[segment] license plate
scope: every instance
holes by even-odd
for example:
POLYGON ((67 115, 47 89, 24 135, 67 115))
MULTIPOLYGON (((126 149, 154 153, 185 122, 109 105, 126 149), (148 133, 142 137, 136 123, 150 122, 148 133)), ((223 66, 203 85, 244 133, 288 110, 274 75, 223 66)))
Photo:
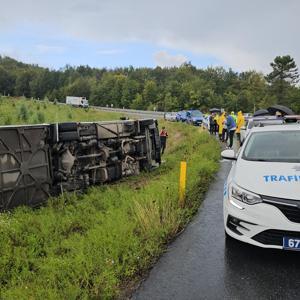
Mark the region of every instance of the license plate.
POLYGON ((296 250, 300 251, 300 238, 284 237, 283 238, 283 248, 287 250, 296 250))

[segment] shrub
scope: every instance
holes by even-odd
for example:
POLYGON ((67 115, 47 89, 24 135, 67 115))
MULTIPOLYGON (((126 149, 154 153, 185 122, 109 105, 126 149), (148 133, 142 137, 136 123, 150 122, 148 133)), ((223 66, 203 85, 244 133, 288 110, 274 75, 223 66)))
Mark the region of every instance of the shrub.
POLYGON ((24 121, 26 122, 29 118, 29 112, 26 105, 24 104, 22 104, 19 111, 19 115, 18 116, 19 120, 24 121))
POLYGON ((6 116, 4 120, 4 125, 11 125, 12 124, 12 120, 11 116, 6 116))
POLYGON ((45 121, 45 117, 44 113, 40 112, 39 113, 38 111, 37 116, 38 123, 44 123, 45 121))

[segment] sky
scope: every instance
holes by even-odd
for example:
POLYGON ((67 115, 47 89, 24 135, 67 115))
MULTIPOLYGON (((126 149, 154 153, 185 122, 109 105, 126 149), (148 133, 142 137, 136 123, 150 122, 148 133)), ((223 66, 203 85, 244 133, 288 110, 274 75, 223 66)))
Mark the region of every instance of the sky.
POLYGON ((54 69, 62 68, 67 64, 74 66, 83 65, 112 68, 132 65, 136 67, 165 67, 178 66, 187 61, 200 68, 211 66, 221 66, 239 71, 256 70, 266 73, 270 71, 270 62, 278 55, 291 55, 300 65, 300 46, 299 31, 300 1, 294 0, 146 0, 0 0, 0 55, 12 57, 23 62, 37 64, 54 69))

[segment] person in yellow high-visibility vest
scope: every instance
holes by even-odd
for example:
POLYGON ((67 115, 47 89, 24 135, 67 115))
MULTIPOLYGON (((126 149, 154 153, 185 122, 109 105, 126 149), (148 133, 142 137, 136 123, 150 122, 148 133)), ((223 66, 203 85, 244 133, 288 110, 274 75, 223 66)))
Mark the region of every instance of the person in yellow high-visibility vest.
POLYGON ((240 132, 242 127, 243 127, 245 123, 245 119, 243 115, 242 111, 239 111, 237 117, 237 127, 236 132, 238 141, 241 147, 242 142, 241 144, 241 136, 240 132))
POLYGON ((236 123, 237 121, 237 117, 234 112, 233 110, 231 113, 231 115, 233 118, 236 123))
POLYGON ((224 126, 225 118, 225 112, 224 112, 220 115, 222 116, 219 116, 218 120, 219 132, 218 130, 219 135, 219 139, 222 140, 222 135, 224 126))

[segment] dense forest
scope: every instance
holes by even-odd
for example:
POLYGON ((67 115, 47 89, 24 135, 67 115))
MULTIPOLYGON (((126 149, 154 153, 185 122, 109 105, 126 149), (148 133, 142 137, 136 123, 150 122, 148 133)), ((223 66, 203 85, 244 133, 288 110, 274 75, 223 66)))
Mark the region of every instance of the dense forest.
POLYGON ((154 68, 135 68, 131 66, 123 68, 108 69, 104 68, 100 69, 87 66, 72 67, 68 65, 59 70, 52 70, 34 65, 25 64, 8 57, 0 57, 0 94, 14 96, 24 96, 28 98, 45 99, 52 101, 63 101, 67 95, 78 96, 85 96, 90 100, 90 104, 102 106, 111 105, 118 107, 167 111, 175 111, 190 108, 198 108, 205 112, 212 107, 222 107, 228 110, 251 112, 256 109, 267 107, 273 104, 281 104, 289 106, 296 112, 300 112, 300 89, 298 85, 298 70, 293 58, 287 55, 277 57, 271 62, 272 72, 266 76, 255 71, 235 72, 231 69, 227 70, 221 67, 209 67, 205 69, 198 69, 190 63, 185 63, 179 67, 165 68, 158 67, 154 68))

